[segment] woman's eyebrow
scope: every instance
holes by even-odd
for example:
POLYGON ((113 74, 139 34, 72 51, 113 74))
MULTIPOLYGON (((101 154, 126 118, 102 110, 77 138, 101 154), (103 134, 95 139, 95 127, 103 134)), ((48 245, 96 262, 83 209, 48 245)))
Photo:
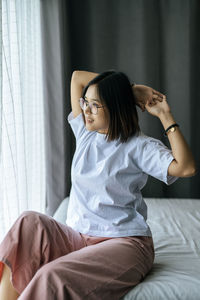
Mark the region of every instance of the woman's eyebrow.
POLYGON ((91 100, 101 103, 100 100, 86 97, 83 97, 87 100, 91 100))

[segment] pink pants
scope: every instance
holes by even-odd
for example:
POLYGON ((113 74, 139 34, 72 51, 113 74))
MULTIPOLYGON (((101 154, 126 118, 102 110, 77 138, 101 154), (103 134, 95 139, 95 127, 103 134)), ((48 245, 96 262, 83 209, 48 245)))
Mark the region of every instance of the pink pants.
POLYGON ((14 287, 20 295, 19 300, 36 300, 40 299, 45 300, 63 299, 90 300, 96 299, 103 300, 118 299, 124 295, 137 284, 142 281, 151 268, 154 260, 154 251, 153 242, 151 237, 133 237, 113 238, 93 237, 81 234, 67 226, 57 222, 52 218, 42 214, 35 212, 28 211, 23 213, 14 224, 0 245, 0 261, 10 267, 12 274, 12 283, 14 287))

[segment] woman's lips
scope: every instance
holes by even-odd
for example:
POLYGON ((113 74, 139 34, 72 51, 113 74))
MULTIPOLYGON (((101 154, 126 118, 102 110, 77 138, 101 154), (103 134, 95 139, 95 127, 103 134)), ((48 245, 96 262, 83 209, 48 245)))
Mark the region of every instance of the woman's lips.
POLYGON ((86 118, 86 120, 88 123, 92 123, 94 121, 91 119, 86 118))

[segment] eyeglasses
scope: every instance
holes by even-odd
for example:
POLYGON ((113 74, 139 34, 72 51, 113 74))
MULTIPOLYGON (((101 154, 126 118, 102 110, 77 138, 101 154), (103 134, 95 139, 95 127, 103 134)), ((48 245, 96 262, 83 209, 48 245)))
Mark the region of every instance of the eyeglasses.
POLYGON ((98 110, 99 108, 103 108, 105 105, 104 106, 100 106, 98 105, 94 102, 89 103, 88 101, 81 97, 79 100, 80 105, 81 109, 85 111, 89 105, 90 109, 90 110, 92 114, 98 114, 98 110))

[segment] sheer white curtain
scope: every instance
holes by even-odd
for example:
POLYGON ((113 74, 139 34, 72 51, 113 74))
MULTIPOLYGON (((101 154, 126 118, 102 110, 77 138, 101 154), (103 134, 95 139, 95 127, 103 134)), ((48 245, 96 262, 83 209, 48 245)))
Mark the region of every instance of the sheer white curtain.
POLYGON ((42 89, 41 50, 40 9, 40 0, 1 0, 1 4, 2 26, 1 31, 2 35, 1 44, 1 68, 0 79, 1 83, 0 130, 0 234, 0 241, 21 212, 27 210, 33 210, 45 212, 45 186, 44 131, 43 93, 42 89))

